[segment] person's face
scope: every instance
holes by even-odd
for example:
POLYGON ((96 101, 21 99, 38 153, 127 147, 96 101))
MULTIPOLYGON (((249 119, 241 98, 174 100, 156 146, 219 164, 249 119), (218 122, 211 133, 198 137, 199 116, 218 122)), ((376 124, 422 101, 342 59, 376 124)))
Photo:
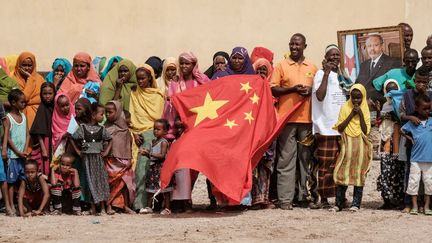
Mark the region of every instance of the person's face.
POLYGON ((263 79, 266 79, 267 77, 268 71, 266 66, 265 65, 261 65, 263 66, 258 67, 256 71, 256 74, 260 75, 263 79))
POLYGON ((119 80, 120 78, 124 78, 124 80, 129 81, 131 76, 129 69, 124 65, 123 65, 119 67, 118 72, 118 76, 119 80))
POLYGON ((176 67, 171 65, 172 66, 168 66, 166 70, 166 76, 167 80, 170 80, 174 78, 177 73, 177 71, 176 67))
POLYGON ((184 127, 183 123, 179 120, 176 120, 174 124, 174 133, 176 137, 180 137, 180 136, 184 131, 184 127))
POLYGON ((17 109, 21 111, 25 109, 26 105, 25 97, 26 96, 22 95, 15 101, 13 101, 11 105, 13 106, 17 109))
POLYGON ((68 157, 64 157, 64 159, 62 156, 61 160, 60 169, 59 167, 60 171, 61 174, 65 174, 69 173, 69 171, 72 167, 73 162, 75 162, 71 159, 73 158, 68 157))
POLYGON ((409 71, 415 71, 417 65, 419 61, 419 59, 417 55, 413 53, 410 53, 404 57, 403 62, 404 60, 404 65, 408 72, 409 71))
POLYGON ((425 119, 429 116, 431 109, 431 103, 429 102, 425 102, 423 101, 418 104, 417 104, 415 109, 420 119, 425 119))
POLYGON ((116 118, 116 109, 114 105, 110 103, 106 105, 105 108, 106 117, 109 122, 115 122, 116 118))
POLYGON ((292 36, 289 43, 290 55, 290 57, 292 60, 297 61, 303 57, 304 50, 306 47, 307 46, 304 40, 299 36, 292 36))
POLYGON ((404 40, 405 49, 409 49, 413 38, 413 31, 411 27, 407 26, 404 26, 402 27, 404 40))
POLYGON ((386 92, 387 93, 391 91, 392 90, 398 90, 398 86, 393 82, 391 82, 387 84, 385 88, 386 92))
POLYGON ((78 78, 86 78, 89 70, 90 70, 90 65, 84 62, 76 60, 74 60, 73 63, 73 69, 74 75, 78 78))
POLYGON ((225 70, 227 64, 224 57, 222 56, 216 56, 213 62, 213 67, 214 65, 215 70, 223 70, 221 71, 225 70))
POLYGON ((75 106, 75 111, 76 117, 81 118, 79 117, 83 117, 85 113, 85 109, 83 105, 79 103, 76 103, 75 106))
POLYGON ((131 116, 129 115, 125 117, 125 120, 129 128, 131 128, 132 127, 131 116))
POLYGON ((241 55, 237 53, 230 58, 230 63, 234 71, 239 71, 243 68, 244 64, 244 57, 241 55))
MULTIPOLYGON (((20 65, 20 69, 22 69, 28 73, 32 73, 33 69, 33 61, 29 58, 27 58, 23 60, 20 65)), ((21 75, 25 77, 26 77, 26 74, 25 74, 21 72, 20 73, 21 75)))
POLYGON ((64 77, 65 73, 65 71, 62 65, 58 65, 56 69, 54 70, 54 74, 57 75, 62 76, 60 77, 64 77))
POLYGON ((70 106, 68 98, 65 96, 60 96, 57 100, 57 104, 59 108, 60 112, 63 116, 67 116, 68 115, 70 110, 70 106))
POLYGON ((41 93, 42 98, 44 101, 46 103, 51 104, 54 99, 54 90, 50 87, 49 86, 42 89, 42 95, 41 93))
POLYGON ((26 164, 25 167, 24 171, 26 176, 28 180, 32 182, 36 181, 37 177, 37 172, 38 174, 37 167, 37 166, 33 164, 26 164))
POLYGON ((355 105, 360 106, 360 105, 362 101, 363 96, 361 92, 359 91, 361 90, 355 89, 353 91, 352 89, 351 96, 351 100, 353 105, 355 106, 357 106, 355 105))
POLYGON ((101 107, 98 107, 97 110, 97 112, 93 114, 94 118, 94 120, 98 123, 102 122, 104 118, 105 108, 101 107))
POLYGON ((369 56, 371 59, 375 59, 383 53, 383 45, 378 37, 372 36, 366 40, 366 46, 367 52, 369 56))
POLYGON ((416 90, 420 93, 425 93, 427 89, 428 83, 429 83, 428 78, 427 76, 421 76, 416 74, 415 79, 415 86, 416 90))
POLYGON ((184 76, 190 75, 191 74, 193 69, 195 65, 196 64, 182 57, 179 58, 180 71, 183 75, 184 76))
POLYGON ((138 69, 136 73, 137 80, 138 86, 142 89, 149 88, 152 81, 152 77, 143 69, 138 69))
POLYGON ((331 49, 326 53, 325 58, 327 62, 331 62, 333 63, 337 66, 339 65, 341 57, 340 52, 338 49, 331 49))
POLYGON ((426 50, 421 52, 422 56, 421 58, 423 65, 424 65, 429 68, 432 68, 432 50, 426 50))
POLYGON ((154 125, 153 132, 155 137, 157 138, 161 138, 167 134, 167 130, 164 129, 164 125, 162 123, 156 122, 154 125))

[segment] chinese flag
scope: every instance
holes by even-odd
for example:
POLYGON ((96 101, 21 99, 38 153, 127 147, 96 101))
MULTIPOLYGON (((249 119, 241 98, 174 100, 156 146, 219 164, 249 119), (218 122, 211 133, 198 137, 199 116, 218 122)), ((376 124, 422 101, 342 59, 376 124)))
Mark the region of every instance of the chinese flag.
POLYGON ((186 132, 172 145, 164 163, 161 173, 161 185, 164 189, 169 183, 173 174, 177 169, 188 168, 201 172, 209 179, 219 192, 223 194, 228 200, 229 204, 239 204, 242 199, 252 188, 252 171, 259 161, 268 147, 291 114, 300 106, 302 102, 293 107, 291 112, 278 121, 276 116, 269 84, 257 75, 233 75, 218 79, 209 83, 190 90, 185 91, 173 97, 174 105, 186 127, 186 132))

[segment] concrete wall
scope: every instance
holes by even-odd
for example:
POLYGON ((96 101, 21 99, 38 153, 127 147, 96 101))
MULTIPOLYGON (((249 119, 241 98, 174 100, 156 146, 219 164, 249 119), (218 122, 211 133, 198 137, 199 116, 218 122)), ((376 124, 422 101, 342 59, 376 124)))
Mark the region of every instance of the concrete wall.
POLYGON ((307 38, 308 47, 305 54, 317 64, 321 62, 324 47, 328 44, 337 42, 336 30, 342 30, 395 25, 403 21, 410 23, 414 29, 413 47, 419 49, 423 47, 427 36, 432 32, 430 28, 432 4, 431 0, 363 0, 361 5, 359 1, 323 0, 305 0, 301 1, 283 0, 264 1, 260 0, 133 0, 118 1, 106 0, 70 0, 66 1, 46 0, 15 0, 1 2, 2 12, 0 17, 3 29, 2 41, 0 45, 0 56, 16 53, 26 50, 34 52, 37 57, 39 70, 46 70, 50 68, 53 59, 60 56, 70 58, 78 51, 85 51, 93 55, 120 55, 128 58, 137 63, 142 63, 149 55, 168 56, 178 56, 182 51, 191 50, 198 56, 201 69, 205 69, 210 64, 213 53, 219 50, 230 52, 234 46, 245 46, 251 52, 254 46, 264 46, 274 51, 276 63, 288 49, 289 37, 296 32, 302 32, 307 38))

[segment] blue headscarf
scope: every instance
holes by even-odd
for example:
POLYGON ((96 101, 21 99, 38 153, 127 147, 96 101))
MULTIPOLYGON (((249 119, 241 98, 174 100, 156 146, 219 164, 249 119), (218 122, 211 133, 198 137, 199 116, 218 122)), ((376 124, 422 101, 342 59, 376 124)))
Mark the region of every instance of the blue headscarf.
POLYGON ((103 81, 111 69, 114 61, 118 62, 117 63, 121 61, 122 59, 123 61, 123 58, 119 56, 114 56, 110 58, 107 65, 103 71, 100 77, 101 80, 103 81))
POLYGON ((232 51, 229 62, 228 61, 228 66, 225 71, 218 71, 213 75, 212 80, 226 76, 230 75, 241 74, 256 74, 253 68, 247 49, 243 47, 235 47, 232 51), (244 63, 242 68, 240 69, 242 70, 234 71, 232 68, 231 61, 232 57, 237 54, 241 55, 244 59, 244 63))
POLYGON ((91 81, 89 81, 84 85, 83 90, 80 96, 80 98, 85 98, 89 100, 92 104, 96 102, 98 101, 95 98, 88 96, 86 92, 84 91, 87 89, 94 91, 97 94, 101 93, 100 92, 100 83, 91 81))
POLYGON ((54 79, 54 73, 57 68, 57 67, 61 65, 63 68, 65 73, 62 80, 60 81, 60 85, 61 83, 72 69, 72 65, 71 64, 67 59, 63 58, 56 58, 53 63, 52 65, 52 69, 45 78, 46 81, 52 83, 53 83, 54 79))
POLYGON ((92 61, 94 68, 97 74, 100 75, 100 73, 101 73, 106 61, 106 57, 102 56, 96 56, 92 61))

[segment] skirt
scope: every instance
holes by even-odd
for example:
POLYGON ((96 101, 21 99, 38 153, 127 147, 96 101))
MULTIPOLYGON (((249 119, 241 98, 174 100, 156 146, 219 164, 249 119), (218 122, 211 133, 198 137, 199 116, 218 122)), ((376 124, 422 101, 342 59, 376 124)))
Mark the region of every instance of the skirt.
POLYGON ((339 136, 328 136, 316 135, 316 142, 317 146, 316 155, 318 162, 318 193, 322 198, 326 198, 335 197, 336 193, 336 186, 333 179, 333 172, 335 167, 335 163, 339 152, 339 136))
MULTIPOLYGON (((149 169, 147 173, 146 186, 146 191, 150 193, 154 193, 158 192, 161 188, 160 183, 160 174, 163 163, 154 163, 149 166, 149 169)), ((160 193, 171 192, 174 188, 170 185, 168 185, 165 189, 160 191, 160 193)))
POLYGON ((382 198, 390 201, 396 204, 402 202, 404 195, 404 177, 405 163, 398 160, 396 155, 391 155, 388 153, 382 153, 380 159, 381 169, 381 173, 377 179, 377 188, 381 193, 382 198))

